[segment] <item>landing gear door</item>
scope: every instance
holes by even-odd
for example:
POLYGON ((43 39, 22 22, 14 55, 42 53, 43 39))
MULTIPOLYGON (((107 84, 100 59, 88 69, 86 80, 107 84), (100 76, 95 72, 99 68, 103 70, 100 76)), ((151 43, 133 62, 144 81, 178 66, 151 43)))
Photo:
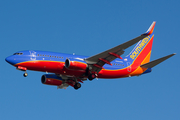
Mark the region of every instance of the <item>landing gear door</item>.
POLYGON ((30 52, 30 56, 31 60, 36 60, 36 52, 34 51, 28 51, 30 52))

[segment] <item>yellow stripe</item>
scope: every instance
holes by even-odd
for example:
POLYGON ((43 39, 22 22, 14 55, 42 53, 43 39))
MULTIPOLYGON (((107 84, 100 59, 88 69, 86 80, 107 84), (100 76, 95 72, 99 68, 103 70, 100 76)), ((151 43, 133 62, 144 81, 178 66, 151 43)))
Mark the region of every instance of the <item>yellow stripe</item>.
POLYGON ((153 35, 145 46, 135 59, 131 65, 133 64, 140 54, 146 47, 150 41, 151 41, 154 36, 155 35, 153 35))
MULTIPOLYGON (((142 74, 143 72, 147 70, 147 68, 142 68, 139 66, 136 70, 129 74, 128 73, 128 77, 130 74, 131 76, 136 75, 142 74)), ((148 58, 149 59, 151 54, 151 51, 150 51, 141 64, 141 65, 147 63, 146 59, 148 58)), ((149 60, 147 61, 149 62, 149 60)))

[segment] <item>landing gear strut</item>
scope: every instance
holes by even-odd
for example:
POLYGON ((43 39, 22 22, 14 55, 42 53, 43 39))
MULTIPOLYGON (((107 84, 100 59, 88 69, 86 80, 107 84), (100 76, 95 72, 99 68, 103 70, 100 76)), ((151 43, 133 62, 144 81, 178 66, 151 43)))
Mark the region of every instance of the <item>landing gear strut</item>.
POLYGON ((25 77, 29 76, 28 75, 26 71, 23 75, 25 77))
POLYGON ((80 83, 75 83, 74 88, 75 89, 77 90, 78 89, 82 86, 81 85, 80 83))

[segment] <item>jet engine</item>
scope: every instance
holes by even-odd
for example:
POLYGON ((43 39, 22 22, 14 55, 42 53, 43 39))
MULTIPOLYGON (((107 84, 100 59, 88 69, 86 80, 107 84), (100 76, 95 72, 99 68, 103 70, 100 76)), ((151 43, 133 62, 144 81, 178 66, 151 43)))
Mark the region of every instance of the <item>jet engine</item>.
POLYGON ((54 74, 46 74, 41 77, 41 81, 43 84, 50 85, 60 86, 61 85, 63 81, 61 77, 58 77, 54 74))
POLYGON ((41 78, 41 82, 44 84, 48 85, 52 85, 57 86, 58 90, 59 88, 62 89, 66 89, 69 85, 73 87, 75 88, 73 89, 77 89, 76 90, 80 88, 81 86, 82 85, 78 82, 82 82, 78 80, 78 81, 76 84, 74 81, 70 80, 65 80, 60 77, 59 77, 54 74, 44 74, 41 78))
POLYGON ((65 67, 68 69, 73 70, 86 70, 87 66, 87 65, 83 60, 73 59, 66 59, 65 63, 65 67))

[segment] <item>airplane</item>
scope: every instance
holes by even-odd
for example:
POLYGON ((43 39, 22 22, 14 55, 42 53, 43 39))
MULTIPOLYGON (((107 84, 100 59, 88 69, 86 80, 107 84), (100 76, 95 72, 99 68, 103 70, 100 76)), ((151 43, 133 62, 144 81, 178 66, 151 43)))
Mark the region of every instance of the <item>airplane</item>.
POLYGON ((57 86, 58 89, 65 89, 69 86, 72 86, 76 90, 80 88, 82 82, 88 79, 90 80, 101 78, 105 79, 122 78, 134 76, 138 76, 146 73, 150 73, 153 67, 160 63, 176 54, 176 53, 171 54, 161 58, 151 61, 150 60, 152 46, 154 37, 154 33, 153 33, 156 22, 154 21, 146 32, 135 38, 131 40, 119 45, 115 47, 90 57, 72 54, 68 54, 52 52, 32 50, 21 51, 17 52, 10 56, 5 59, 7 62, 15 67, 19 70, 24 71, 24 77, 27 77, 27 70, 46 72, 46 74, 42 75, 41 80, 42 84, 51 85, 57 86), (121 57, 125 49, 135 44, 137 43, 133 50, 125 57, 121 57))

